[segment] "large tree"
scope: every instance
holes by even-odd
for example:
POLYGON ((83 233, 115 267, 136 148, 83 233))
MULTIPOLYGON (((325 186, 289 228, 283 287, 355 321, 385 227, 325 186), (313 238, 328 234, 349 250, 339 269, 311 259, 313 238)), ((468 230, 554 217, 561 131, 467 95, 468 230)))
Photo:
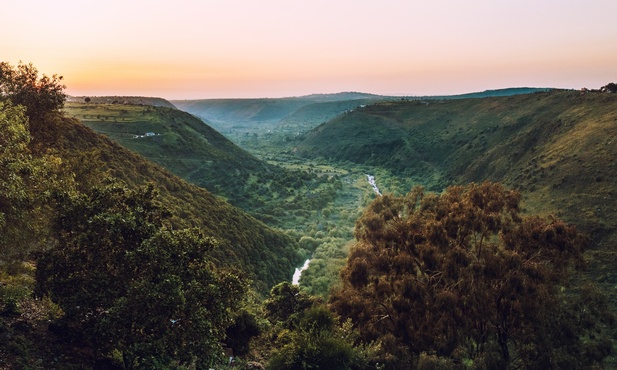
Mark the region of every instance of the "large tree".
POLYGON ((22 106, 15 106, 9 101, 0 101, 0 259, 5 261, 22 258, 45 241, 44 235, 46 229, 49 197, 53 188, 60 184, 67 187, 71 186, 70 179, 60 174, 60 160, 54 156, 46 155, 36 157, 31 154, 28 148, 31 139, 27 117, 22 106))
POLYGON ((21 105, 26 107, 27 115, 36 122, 50 112, 58 110, 63 107, 66 97, 64 91, 65 87, 61 82, 64 77, 56 75, 49 77, 45 75, 39 78, 38 70, 31 64, 20 63, 15 67, 6 62, 0 62, 0 98, 11 100, 16 105, 21 105))
POLYGON ((216 242, 194 230, 172 230, 164 226, 165 211, 155 200, 156 194, 151 186, 136 190, 129 190, 117 183, 92 189, 89 194, 68 194, 60 199, 56 227, 58 244, 39 258, 36 272, 37 292, 48 296, 61 307, 65 314, 63 327, 72 332, 74 338, 90 346, 103 356, 118 351, 122 356, 125 368, 153 368, 194 363, 200 368, 211 366, 221 354, 220 343, 225 335, 225 329, 231 324, 232 312, 239 304, 247 287, 244 281, 237 273, 218 269, 209 260, 209 251, 216 246, 216 242))
POLYGON ((357 223, 356 234, 357 242, 342 273, 343 285, 331 298, 331 306, 340 315, 353 320, 366 341, 379 341, 384 351, 382 358, 394 368, 418 366, 418 361, 433 358, 491 368, 521 367, 530 368, 575 368, 602 360, 611 343, 595 333, 601 326, 592 320, 592 325, 582 325, 586 302, 573 299, 572 289, 565 288, 571 268, 582 263, 581 250, 586 240, 572 226, 554 218, 525 217, 520 214, 520 194, 495 183, 450 187, 442 195, 426 194, 418 187, 404 197, 384 196, 376 199, 357 223))

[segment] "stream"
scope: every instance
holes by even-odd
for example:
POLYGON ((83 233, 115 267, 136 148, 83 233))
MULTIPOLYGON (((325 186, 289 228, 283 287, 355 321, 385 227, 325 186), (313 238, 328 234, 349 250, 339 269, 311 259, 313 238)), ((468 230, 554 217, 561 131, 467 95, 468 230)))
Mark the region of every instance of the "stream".
MULTIPOLYGON (((295 285, 299 285, 299 280, 303 271, 307 269, 309 265, 310 261, 310 259, 306 259, 302 267, 296 268, 292 278, 292 284, 295 285)), ((381 196, 382 194, 376 184, 375 177, 375 176, 366 174, 369 183, 372 187, 374 191, 377 195, 381 196)))
POLYGON ((297 285, 299 284, 299 280, 303 271, 307 269, 309 265, 310 261, 310 259, 307 259, 302 267, 298 268, 296 268, 294 274, 293 273, 292 283, 293 285, 297 285))
POLYGON ((376 184, 375 177, 375 176, 366 174, 369 183, 372 187, 375 193, 381 196, 382 194, 376 184))

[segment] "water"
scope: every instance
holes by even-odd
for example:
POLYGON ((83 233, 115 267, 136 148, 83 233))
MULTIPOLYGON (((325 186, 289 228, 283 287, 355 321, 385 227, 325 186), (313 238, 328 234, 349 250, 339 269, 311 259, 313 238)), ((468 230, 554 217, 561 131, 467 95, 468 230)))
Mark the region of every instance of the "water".
POLYGON ((299 284, 299 280, 303 271, 307 269, 309 265, 310 261, 310 259, 307 259, 302 267, 298 268, 296 268, 292 279, 292 283, 293 285, 297 285, 299 284))
POLYGON ((368 175, 367 173, 367 178, 369 183, 372 187, 375 193, 381 196, 382 195, 379 189, 376 184, 375 177, 372 175, 368 175))

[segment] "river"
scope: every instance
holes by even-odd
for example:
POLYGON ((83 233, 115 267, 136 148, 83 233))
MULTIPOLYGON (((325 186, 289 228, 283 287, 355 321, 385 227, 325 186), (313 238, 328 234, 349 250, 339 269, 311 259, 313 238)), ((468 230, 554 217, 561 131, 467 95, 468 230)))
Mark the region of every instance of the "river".
POLYGON ((307 269, 309 265, 310 261, 310 259, 307 259, 302 267, 298 268, 296 268, 294 274, 293 273, 292 283, 293 285, 297 285, 299 284, 299 280, 303 271, 307 269))
POLYGON ((381 196, 382 194, 376 184, 375 177, 375 176, 366 174, 369 183, 372 187, 375 193, 381 196))

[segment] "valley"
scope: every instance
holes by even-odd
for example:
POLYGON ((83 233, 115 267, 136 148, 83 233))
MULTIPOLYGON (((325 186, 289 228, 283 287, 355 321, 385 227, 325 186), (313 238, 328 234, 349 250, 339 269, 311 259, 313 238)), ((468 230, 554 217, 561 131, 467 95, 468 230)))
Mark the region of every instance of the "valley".
POLYGON ((283 229, 299 243, 299 256, 314 258, 302 277, 301 288, 312 294, 327 296, 330 287, 335 285, 353 235, 354 222, 378 192, 401 195, 418 185, 440 192, 449 185, 498 180, 522 191, 527 211, 547 215, 554 214, 576 224, 591 235, 592 246, 587 255, 591 276, 609 285, 615 282, 606 271, 612 266, 613 250, 601 247, 615 243, 615 218, 609 215, 616 211, 613 194, 615 169, 610 158, 615 156, 611 142, 615 133, 611 125, 615 118, 615 102, 612 95, 600 94, 582 95, 578 92, 537 90, 496 92, 458 97, 404 99, 372 96, 340 95, 308 98, 196 101, 173 102, 222 132, 230 141, 221 137, 201 139, 192 148, 188 137, 204 129, 188 115, 170 108, 157 108, 156 119, 152 115, 155 108, 144 106, 108 106, 67 103, 66 111, 98 131, 247 211, 272 226, 283 229), (132 135, 154 131, 158 136, 135 140, 132 135), (206 153, 202 148, 222 143, 218 152, 206 153), (191 126, 181 144, 174 136, 191 126), (107 109, 135 110, 130 113, 103 113, 107 109), (379 187, 372 185, 367 174, 378 179, 379 187), (573 217, 576 210, 582 210, 585 218, 573 217), (569 142, 574 136, 583 141, 569 142), (173 127, 163 122, 176 122, 173 127))
POLYGON ((615 200, 617 99, 613 93, 508 89, 459 97, 395 98, 353 93, 263 100, 181 102, 186 110, 202 108, 200 118, 161 98, 123 97, 72 98, 58 110, 27 120, 22 107, 0 101, 1 124, 8 127, 7 151, 0 151, 0 170, 4 171, 3 226, 0 297, 3 301, 0 331, 9 341, 0 347, 0 360, 12 364, 54 364, 81 367, 157 368, 160 361, 184 369, 197 360, 201 369, 221 363, 220 350, 233 350, 242 363, 263 362, 269 369, 290 368, 286 363, 307 358, 328 368, 333 361, 351 361, 343 368, 400 368, 402 363, 437 367, 464 363, 471 368, 498 368, 554 361, 559 364, 615 364, 611 354, 617 298, 615 276, 616 205, 615 200), (504 337, 503 325, 517 335, 517 341, 504 337), (444 354, 425 355, 438 346, 444 354), (100 342, 101 332, 111 340, 100 342))

